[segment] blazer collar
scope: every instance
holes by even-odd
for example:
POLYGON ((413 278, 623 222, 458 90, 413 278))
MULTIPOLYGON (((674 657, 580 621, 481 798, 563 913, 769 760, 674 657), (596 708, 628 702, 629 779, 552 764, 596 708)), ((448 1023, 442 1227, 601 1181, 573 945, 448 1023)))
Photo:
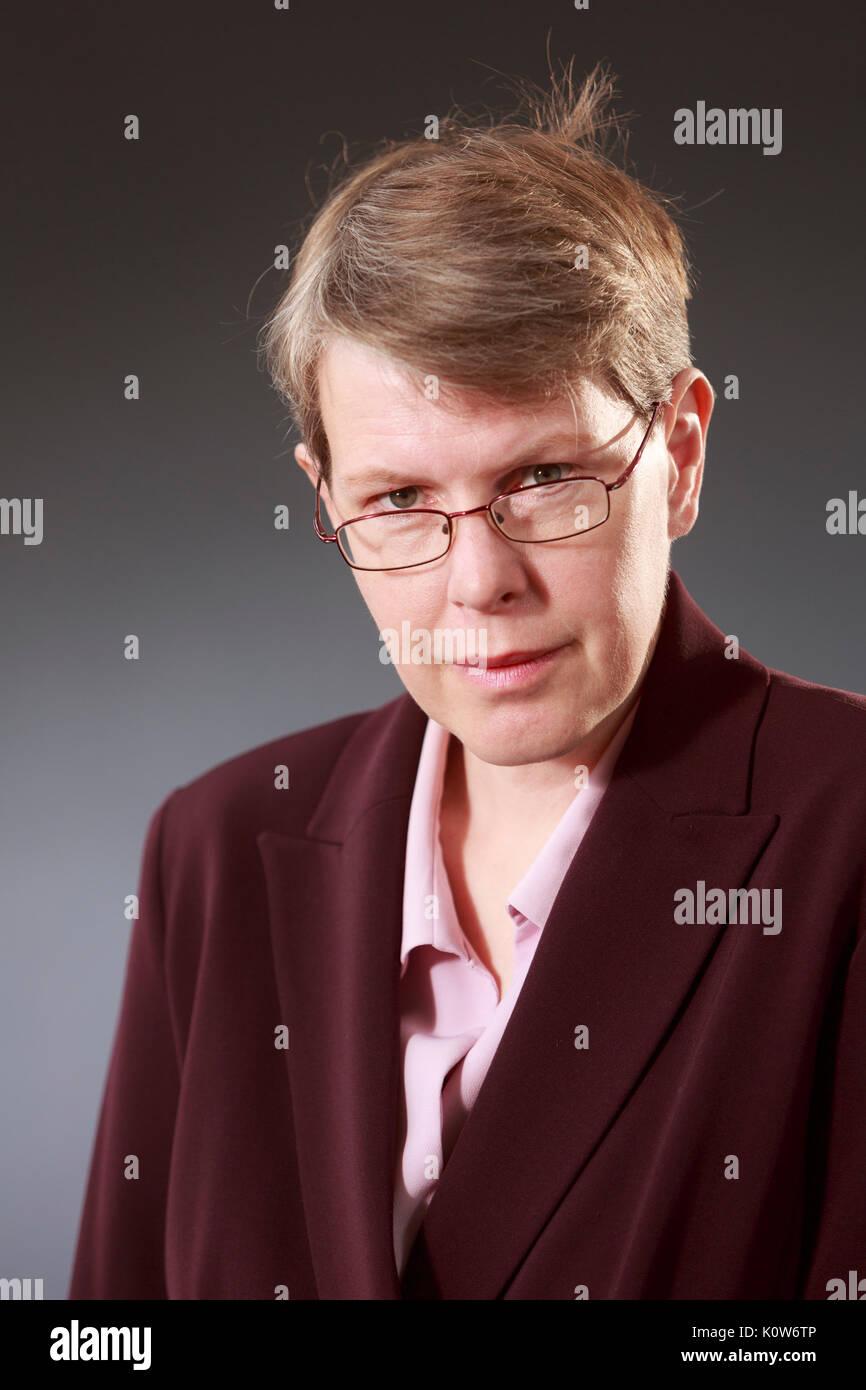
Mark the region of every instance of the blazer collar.
POLYGON ((605 796, 560 888, 510 1021, 427 1211, 401 1285, 394 1264, 392 1218, 400 1074, 398 988, 404 858, 409 810, 426 716, 407 693, 362 719, 337 760, 303 838, 264 830, 256 837, 266 879, 277 990, 291 1045, 286 1057, 308 1234, 320 1298, 495 1298, 500 1296, 552 1211, 576 1179, 674 1022, 724 929, 673 927, 673 892, 702 878, 727 887, 742 886, 777 825, 778 816, 748 814, 751 751, 768 690, 768 670, 745 652, 726 660, 724 635, 708 620, 672 570, 659 639, 643 683, 637 715, 605 796), (575 1052, 572 1033, 580 1022, 590 1027, 590 1049, 575 1052))

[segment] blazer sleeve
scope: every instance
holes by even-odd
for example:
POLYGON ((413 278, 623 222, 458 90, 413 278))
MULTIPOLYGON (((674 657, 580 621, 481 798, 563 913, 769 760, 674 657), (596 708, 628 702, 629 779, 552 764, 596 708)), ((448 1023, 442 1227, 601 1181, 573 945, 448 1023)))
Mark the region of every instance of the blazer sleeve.
POLYGON ((166 1198, 180 1074, 164 973, 164 923, 160 863, 164 816, 173 792, 153 815, 147 828, 139 878, 139 914, 132 927, 121 1003, 94 1142, 70 1284, 69 1299, 166 1299, 164 1249, 166 1198), (138 1160, 136 1177, 133 1173, 132 1157, 138 1160))
POLYGON ((845 981, 836 1046, 826 1105, 822 1113, 826 1118, 826 1165, 814 1244, 808 1253, 802 1299, 827 1300, 829 1280, 842 1280, 847 1291, 851 1286, 850 1272, 856 1271, 856 1281, 863 1281, 857 1297, 866 1300, 866 935, 862 935, 852 954, 845 981))

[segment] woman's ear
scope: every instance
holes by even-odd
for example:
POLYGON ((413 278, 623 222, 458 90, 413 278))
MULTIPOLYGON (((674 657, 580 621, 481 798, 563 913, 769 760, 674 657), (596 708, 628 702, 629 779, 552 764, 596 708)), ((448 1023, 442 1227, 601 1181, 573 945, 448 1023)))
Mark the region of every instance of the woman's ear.
MULTIPOLYGON (((315 490, 320 476, 320 471, 317 461, 305 443, 300 443, 295 446, 294 453, 296 461, 305 473, 315 490)), ((327 483, 323 481, 320 489, 321 514, 328 519, 332 529, 335 529, 339 522, 327 483)))
POLYGON ((315 489, 318 478, 319 470, 313 457, 305 443, 300 443, 295 446, 294 455, 296 461, 306 474, 315 489))

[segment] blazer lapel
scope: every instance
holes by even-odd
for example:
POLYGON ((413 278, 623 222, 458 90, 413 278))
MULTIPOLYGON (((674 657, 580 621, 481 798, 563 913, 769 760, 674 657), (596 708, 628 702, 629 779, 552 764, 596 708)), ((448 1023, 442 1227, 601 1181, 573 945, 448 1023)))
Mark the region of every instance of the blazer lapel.
POLYGON ((766 696, 767 670, 743 652, 738 662, 724 660, 724 636, 706 619, 673 572, 665 619, 634 723, 605 795, 560 888, 511 1018, 425 1215, 402 1281, 406 1298, 489 1299, 500 1297, 533 1242, 610 1127, 673 1027, 721 938, 724 927, 674 924, 674 892, 678 887, 743 886, 779 822, 775 814, 748 814, 748 778, 752 742, 766 696), (575 1028, 588 1027, 588 1048, 574 1048, 575 1028))
POLYGON ((286 1054, 308 1236, 320 1299, 384 1299, 400 1297, 393 1247, 393 1193, 399 1072, 399 1021, 397 1010, 404 860, 410 802, 427 717, 406 695, 371 714, 352 735, 335 767, 304 839, 264 830, 256 837, 266 878, 277 989, 290 1044, 286 1054))

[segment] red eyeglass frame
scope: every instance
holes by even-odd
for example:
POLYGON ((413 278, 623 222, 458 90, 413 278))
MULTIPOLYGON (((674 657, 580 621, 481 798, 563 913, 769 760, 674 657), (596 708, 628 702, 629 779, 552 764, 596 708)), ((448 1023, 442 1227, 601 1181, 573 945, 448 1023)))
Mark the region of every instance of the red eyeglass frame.
MULTIPOLYGON (((521 492, 529 491, 541 487, 554 486, 565 480, 556 480, 532 485, 507 493, 499 494, 489 502, 476 507, 450 513, 432 508, 405 508, 399 514, 426 513, 441 516, 448 520, 449 532, 448 548, 436 557, 408 565, 389 567, 382 569, 353 565, 339 544, 338 551, 349 567, 367 572, 390 572, 394 570, 419 567, 443 558, 451 548, 454 534, 453 519, 486 511, 490 512, 494 527, 502 537, 519 544, 546 544, 557 538, 538 540, 518 540, 506 536, 498 526, 492 514, 492 509, 497 502, 521 492)), ((566 481, 595 481, 601 484, 609 494, 626 483, 636 467, 643 453, 659 411, 667 404, 663 401, 656 401, 653 405, 650 420, 642 440, 632 461, 620 476, 612 484, 591 475, 578 475, 566 481)), ((336 528, 333 535, 329 535, 321 529, 319 508, 322 473, 317 478, 314 520, 315 531, 319 539, 326 543, 337 542, 341 530, 356 522, 382 516, 382 512, 363 514, 349 519, 336 528)), ((610 506, 608 500, 608 513, 604 520, 609 520, 610 506)), ((592 530, 605 523, 599 522, 592 530)))

